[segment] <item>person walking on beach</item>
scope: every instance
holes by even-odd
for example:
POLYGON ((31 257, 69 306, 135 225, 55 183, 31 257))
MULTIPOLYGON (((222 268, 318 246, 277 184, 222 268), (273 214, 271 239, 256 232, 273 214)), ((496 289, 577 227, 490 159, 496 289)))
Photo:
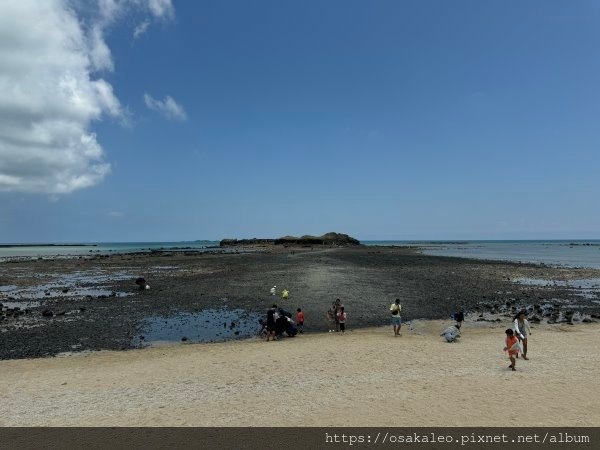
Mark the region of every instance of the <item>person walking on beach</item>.
POLYGON ((266 325, 267 337, 266 341, 269 342, 271 336, 274 341, 275 339, 275 331, 276 317, 275 317, 277 309, 277 305, 273 304, 271 308, 267 312, 267 323, 266 325))
POLYGON ((390 310, 392 317, 392 322, 395 336, 401 336, 400 329, 401 331, 401 314, 400 316, 401 308, 400 299, 396 299, 394 303, 390 306, 390 310))
POLYGON ((347 316, 347 315, 344 310, 345 308, 341 306, 339 311, 337 314, 337 319, 341 332, 344 333, 345 331, 345 327, 347 316))
POLYGON ((298 330, 298 331, 301 335, 303 332, 304 318, 305 320, 304 312, 302 312, 301 308, 297 308, 296 318, 296 322, 298 330))
POLYGON ((276 286, 273 286, 270 290, 270 294, 273 296, 277 295, 276 294, 276 286))
POLYGON ((505 332, 507 336, 505 342, 504 351, 507 351, 511 364, 509 367, 512 371, 515 371, 516 357, 518 356, 519 348, 519 340, 514 334, 513 330, 509 328, 505 332))
POLYGON ((527 315, 526 311, 520 311, 514 319, 513 325, 513 329, 516 336, 522 344, 523 348, 523 352, 522 355, 524 360, 528 360, 527 356, 527 345, 528 337, 531 333, 531 329, 529 323, 526 319, 527 315))

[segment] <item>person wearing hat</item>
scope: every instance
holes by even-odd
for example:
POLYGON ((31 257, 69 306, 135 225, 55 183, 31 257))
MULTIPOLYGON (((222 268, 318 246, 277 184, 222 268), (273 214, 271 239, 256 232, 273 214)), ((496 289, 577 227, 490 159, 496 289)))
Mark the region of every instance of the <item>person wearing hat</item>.
POLYGON ((390 310, 392 317, 392 322, 395 336, 401 336, 400 329, 401 331, 401 314, 400 316, 401 308, 400 299, 396 299, 394 303, 390 305, 390 310))

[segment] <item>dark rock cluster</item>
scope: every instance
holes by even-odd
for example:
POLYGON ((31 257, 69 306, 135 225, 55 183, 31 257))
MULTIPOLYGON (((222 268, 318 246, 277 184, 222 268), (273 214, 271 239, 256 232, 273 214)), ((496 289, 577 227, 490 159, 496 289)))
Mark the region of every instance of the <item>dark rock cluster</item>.
POLYGON ((300 237, 290 236, 285 236, 280 238, 274 239, 224 239, 220 241, 220 247, 243 246, 270 245, 296 245, 305 246, 320 245, 337 246, 360 245, 360 241, 346 234, 331 232, 320 236, 305 235, 300 237))

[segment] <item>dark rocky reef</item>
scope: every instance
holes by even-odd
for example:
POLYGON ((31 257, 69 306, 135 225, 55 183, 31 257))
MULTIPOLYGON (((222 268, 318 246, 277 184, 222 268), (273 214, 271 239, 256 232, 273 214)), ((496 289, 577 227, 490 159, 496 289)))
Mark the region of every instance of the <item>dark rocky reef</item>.
POLYGON ((220 241, 220 247, 247 246, 282 245, 295 245, 306 246, 319 245, 338 246, 361 245, 357 239, 351 237, 346 234, 331 232, 320 236, 315 236, 305 235, 300 237, 290 236, 286 236, 275 239, 224 239, 220 241))

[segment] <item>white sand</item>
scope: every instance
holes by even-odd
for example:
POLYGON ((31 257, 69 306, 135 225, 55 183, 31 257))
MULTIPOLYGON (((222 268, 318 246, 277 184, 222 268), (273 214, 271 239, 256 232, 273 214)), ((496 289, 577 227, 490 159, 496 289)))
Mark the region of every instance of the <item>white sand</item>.
POLYGON ((490 328, 489 324, 466 324, 461 343, 447 344, 438 335, 447 322, 415 322, 413 331, 403 330, 403 336, 395 339, 390 327, 349 332, 344 336, 337 334, 306 335, 278 342, 242 341, 217 344, 194 344, 121 352, 95 352, 55 358, 0 361, 0 425, 5 426, 433 426, 439 425, 454 426, 600 426, 600 325, 536 327, 530 339, 530 361, 517 360, 517 372, 511 372, 502 349, 506 323, 490 328))

